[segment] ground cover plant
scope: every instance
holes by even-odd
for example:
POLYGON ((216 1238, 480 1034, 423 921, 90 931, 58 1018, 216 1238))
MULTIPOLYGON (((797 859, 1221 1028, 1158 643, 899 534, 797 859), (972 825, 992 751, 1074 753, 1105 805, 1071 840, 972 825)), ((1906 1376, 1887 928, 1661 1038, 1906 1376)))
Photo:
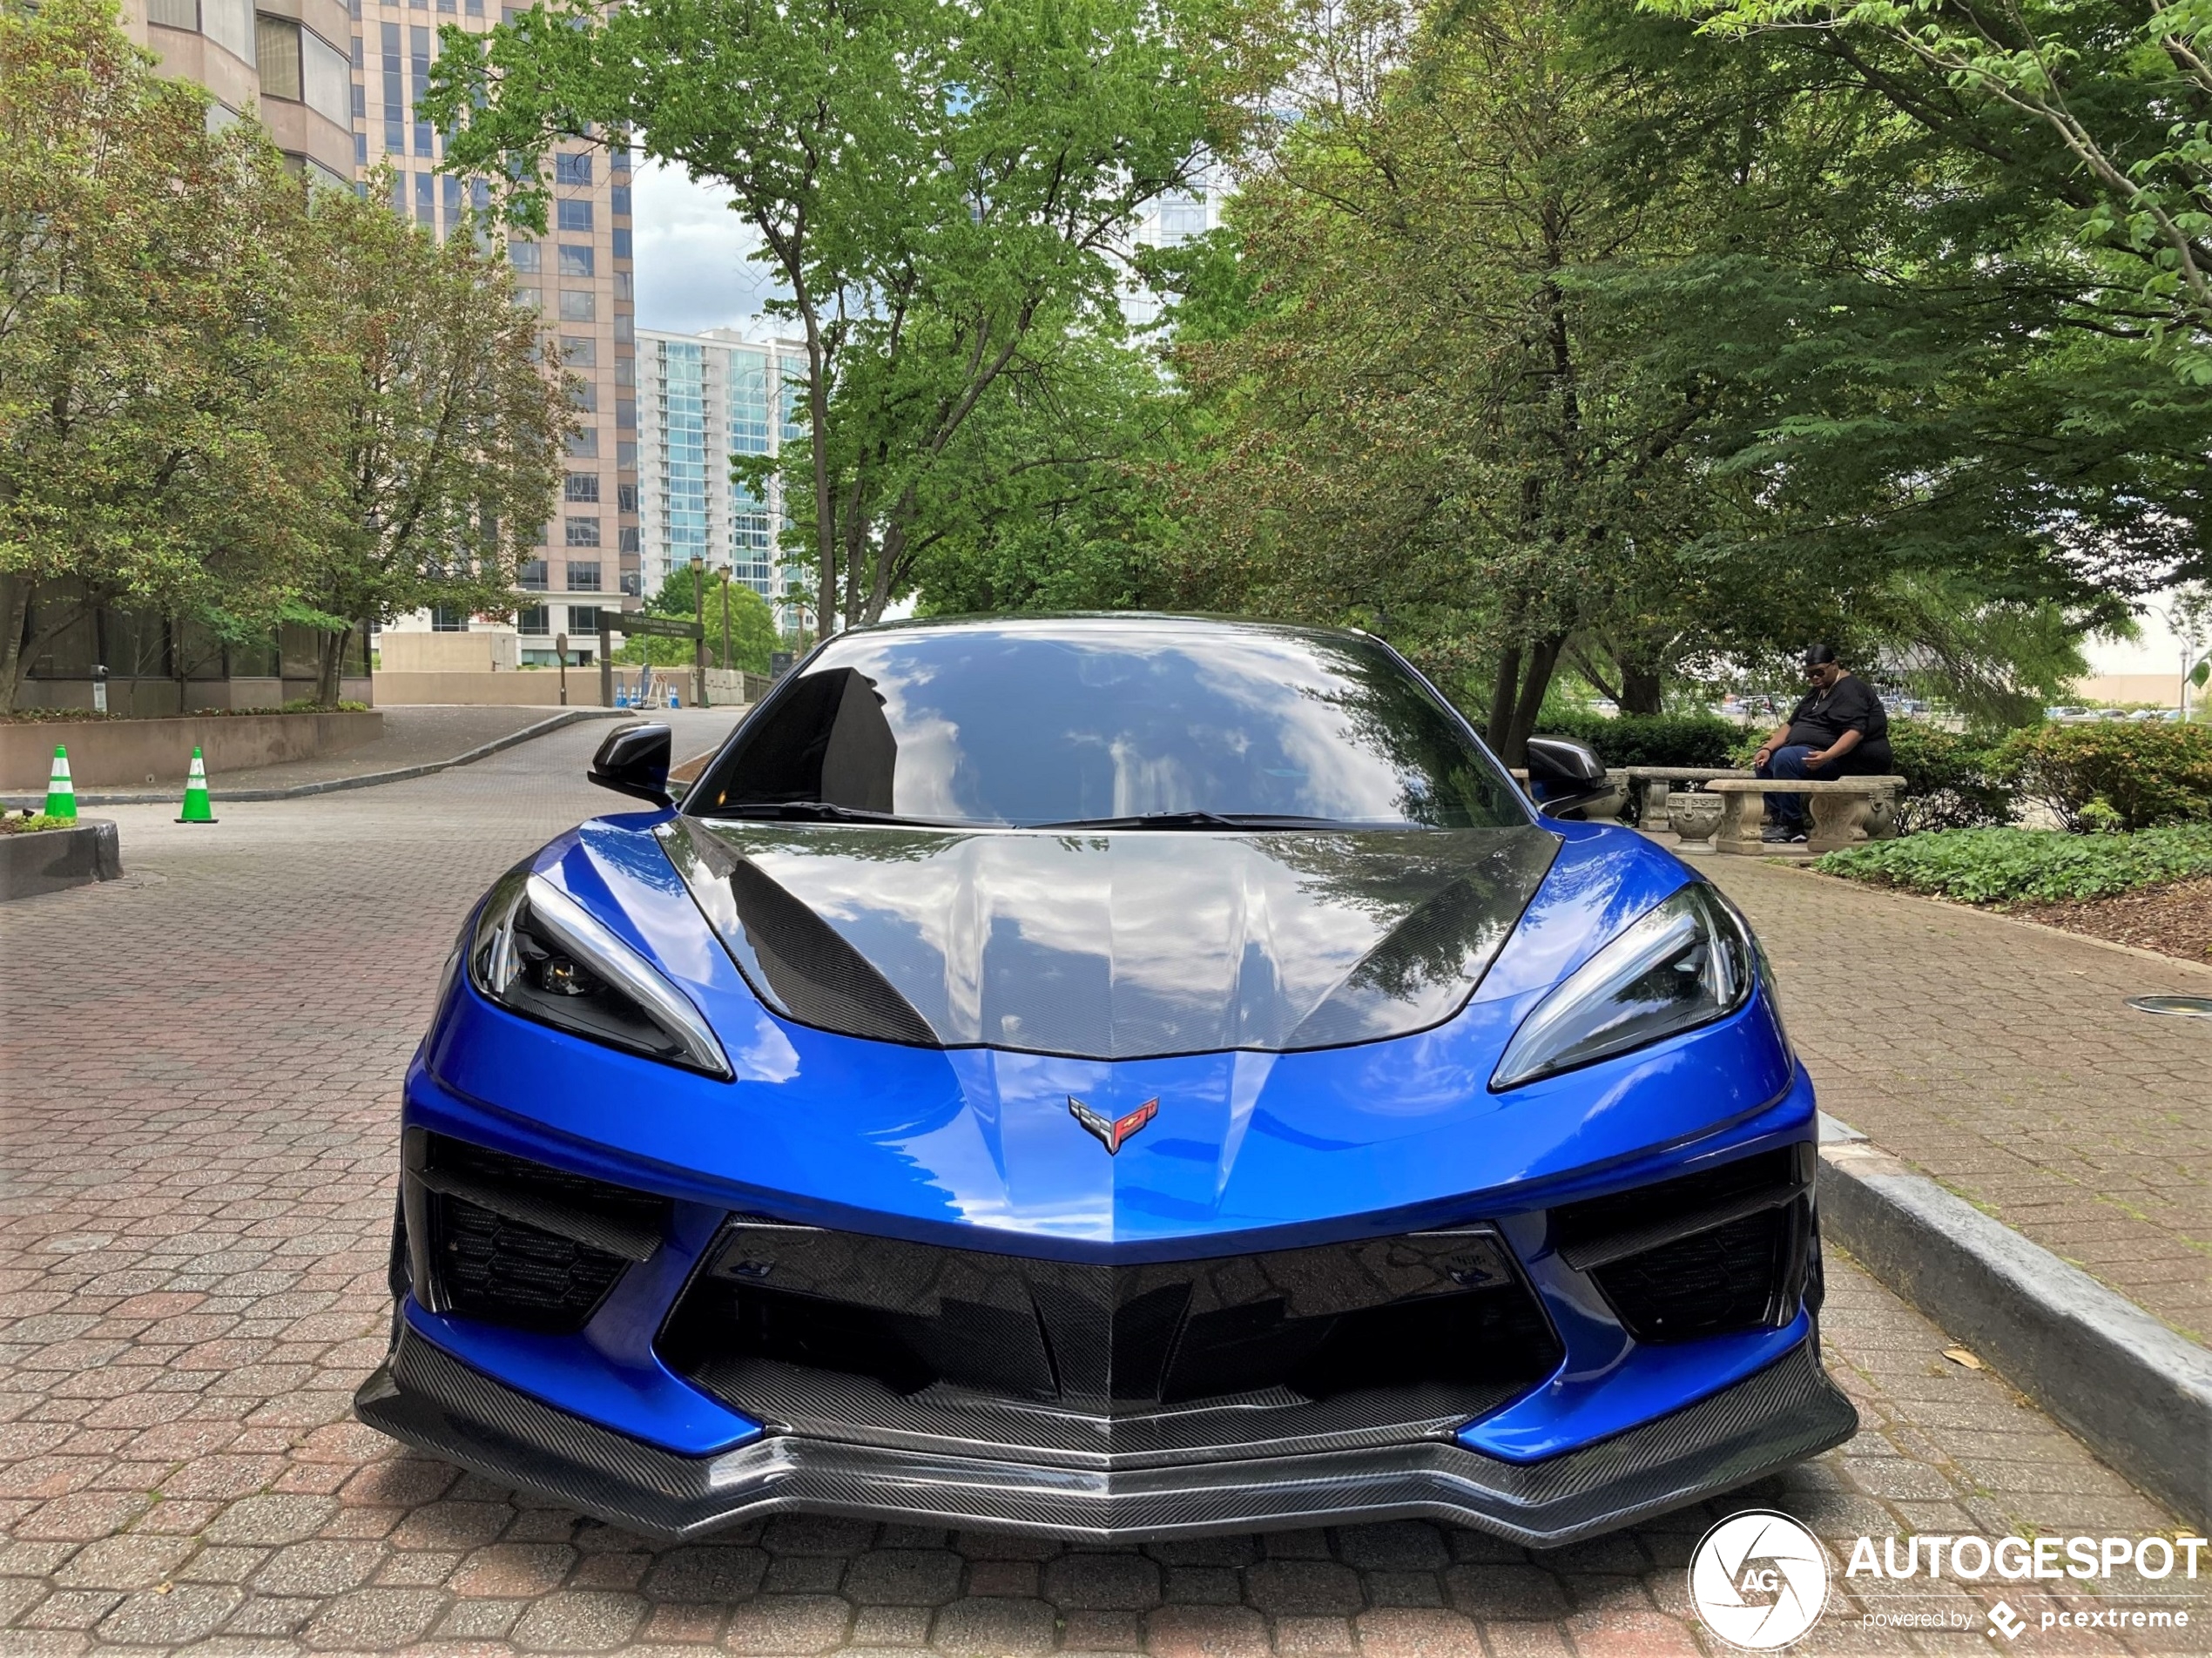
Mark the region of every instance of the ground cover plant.
POLYGON ((0 833, 25 833, 50 830, 78 827, 75 820, 27 811, 12 814, 0 814, 0 833))
POLYGON ((2212 824, 2172 826, 2130 833, 2080 835, 2006 827, 1974 828, 1924 833, 1854 846, 1824 856, 1814 866, 1826 873, 1977 904, 2086 901, 2161 883, 2212 876, 2212 824))

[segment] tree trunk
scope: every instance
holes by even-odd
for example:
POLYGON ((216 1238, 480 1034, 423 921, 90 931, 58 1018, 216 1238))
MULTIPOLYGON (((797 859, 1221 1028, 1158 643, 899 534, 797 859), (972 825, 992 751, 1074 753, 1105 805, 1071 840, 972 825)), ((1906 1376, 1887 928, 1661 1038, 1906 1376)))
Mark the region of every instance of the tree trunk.
MULTIPOLYGON (((1504 756, 1517 698, 1521 662, 1521 648, 1517 644, 1509 645, 1502 655, 1496 671, 1490 711, 1485 736, 1494 751, 1504 756)), ((1516 760, 1507 760, 1508 765, 1520 763, 1516 760)))
POLYGON ((1656 716, 1662 711, 1663 676, 1657 669, 1643 664, 1616 658, 1621 675, 1621 693, 1617 702, 1622 714, 1656 716))
POLYGON ((1527 654, 1527 661, 1501 753, 1508 767, 1526 765, 1527 739, 1534 732, 1564 640, 1564 635, 1556 635, 1536 642, 1527 654))
POLYGON ((323 632, 319 637, 315 701, 319 708, 335 709, 339 702, 345 646, 350 633, 323 632))
POLYGON ((21 685, 30 664, 26 637, 31 583, 26 577, 0 576, 0 714, 15 712, 21 685))

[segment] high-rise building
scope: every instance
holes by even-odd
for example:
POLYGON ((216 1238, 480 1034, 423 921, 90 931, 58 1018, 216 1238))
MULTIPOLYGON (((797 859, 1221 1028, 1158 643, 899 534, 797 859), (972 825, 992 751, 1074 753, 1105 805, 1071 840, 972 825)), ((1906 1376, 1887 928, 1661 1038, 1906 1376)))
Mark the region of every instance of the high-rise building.
POLYGON ((327 184, 349 184, 356 175, 354 116, 357 98, 349 65, 355 33, 346 0, 125 0, 121 22, 126 34, 157 54, 165 72, 205 87, 215 100, 214 120, 233 119, 249 109, 256 110, 293 167, 327 184))
POLYGON ((723 328, 692 335, 641 329, 637 336, 643 571, 648 593, 696 557, 776 603, 784 585, 777 556, 778 536, 786 520, 780 481, 772 477, 757 491, 732 482, 732 456, 779 456, 784 441, 799 440, 806 358, 801 341, 752 338, 737 329, 723 328))
MULTIPOLYGON (((515 10, 483 0, 125 0, 125 30, 159 54, 164 70, 206 87, 217 101, 216 119, 254 108, 298 169, 328 184, 365 188, 379 166, 389 164, 391 208, 439 235, 455 234, 489 199, 484 186, 437 173, 444 138, 421 114, 442 24, 482 33, 515 10)), ((583 383, 577 402, 583 427, 571 441, 563 493, 536 556, 524 563, 516 622, 491 623, 442 610, 395 620, 387 631, 519 633, 520 660, 551 663, 555 636, 570 633, 575 660, 589 661, 597 610, 641 594, 631 158, 626 147, 568 142, 550 158, 553 198, 547 235, 509 240, 519 302, 543 313, 548 346, 583 383)))

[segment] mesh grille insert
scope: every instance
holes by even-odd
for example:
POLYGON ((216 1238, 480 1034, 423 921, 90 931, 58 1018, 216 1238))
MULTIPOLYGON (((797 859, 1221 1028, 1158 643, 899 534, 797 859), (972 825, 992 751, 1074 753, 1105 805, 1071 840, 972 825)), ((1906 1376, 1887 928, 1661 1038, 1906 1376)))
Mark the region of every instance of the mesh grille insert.
POLYGON ((1595 1269, 1593 1276, 1631 1334, 1642 1342, 1680 1342, 1728 1331, 1785 1324, 1794 1315, 1803 1281, 1809 1225, 1805 1223, 1807 1206, 1803 1198, 1784 1207, 1770 1208, 1595 1269))

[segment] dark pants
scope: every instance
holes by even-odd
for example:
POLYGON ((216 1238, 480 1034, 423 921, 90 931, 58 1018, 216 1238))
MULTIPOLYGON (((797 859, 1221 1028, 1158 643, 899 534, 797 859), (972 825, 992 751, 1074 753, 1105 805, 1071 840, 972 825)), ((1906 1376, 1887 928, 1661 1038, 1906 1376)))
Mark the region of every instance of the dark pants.
MULTIPOLYGON (((1768 763, 1757 768, 1756 776, 1764 779, 1828 781, 1847 774, 1844 765, 1832 760, 1818 765, 1809 765, 1805 758, 1814 751, 1810 744, 1787 745, 1773 751, 1768 763)), ((1805 827, 1807 813, 1807 796, 1785 792, 1768 792, 1764 797, 1768 816, 1779 825, 1794 831, 1805 827)))

